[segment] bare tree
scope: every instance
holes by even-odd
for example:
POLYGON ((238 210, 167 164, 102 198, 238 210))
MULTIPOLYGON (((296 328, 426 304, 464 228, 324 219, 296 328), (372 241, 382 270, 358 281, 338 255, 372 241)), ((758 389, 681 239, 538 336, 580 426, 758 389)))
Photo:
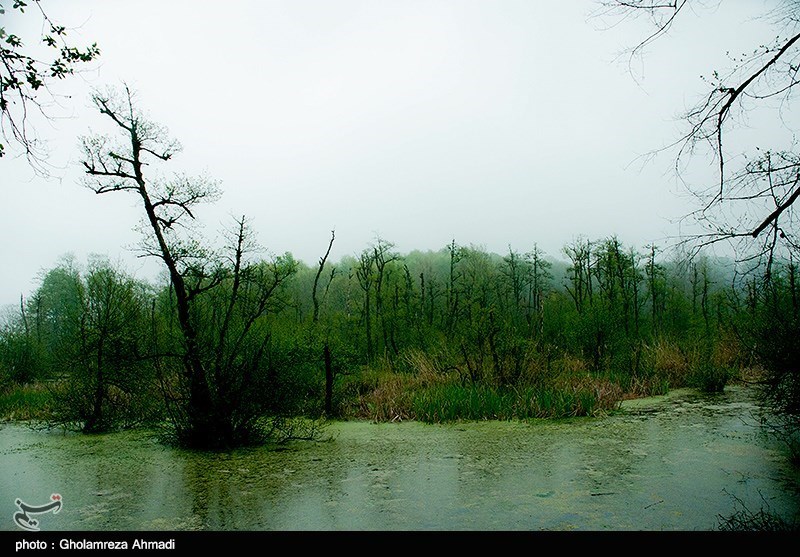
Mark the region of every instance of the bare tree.
MULTIPOLYGON (((313 322, 316 323, 319 321, 319 317, 320 301, 317 295, 318 286, 320 278, 327 260, 330 254, 335 238, 335 231, 331 230, 331 239, 325 254, 320 258, 312 289, 312 299, 314 308, 313 315, 313 322)), ((325 296, 327 293, 336 271, 335 267, 333 267, 325 291, 325 296)))
POLYGON ((358 283, 364 294, 363 315, 365 326, 365 330, 367 350, 367 361, 372 362, 374 356, 371 321, 372 312, 371 305, 371 294, 373 285, 375 281, 374 266, 374 253, 369 249, 365 249, 360 253, 356 264, 351 271, 356 276, 358 283))
MULTIPOLYGON (((383 352, 386 353, 390 344, 387 329, 386 313, 384 309, 384 286, 389 277, 390 269, 388 266, 393 262, 399 260, 399 254, 392 252, 394 244, 377 237, 375 242, 372 246, 373 257, 372 258, 376 273, 374 285, 375 287, 375 308, 376 318, 380 320, 383 343, 383 352)), ((396 356, 396 347, 394 347, 396 356)))
POLYGON ((246 257, 257 249, 244 217, 236 221, 236 229, 231 232, 227 259, 217 256, 201 244, 197 237, 184 234, 195 219, 195 206, 216 199, 220 193, 217 183, 207 178, 191 178, 178 174, 169 179, 152 179, 144 173, 157 163, 171 160, 180 149, 177 142, 169 138, 165 129, 147 119, 135 106, 133 94, 126 86, 123 92, 96 93, 93 97, 94 104, 116 129, 118 140, 105 135, 83 138, 83 163, 89 187, 98 194, 128 192, 138 197, 145 216, 142 228, 144 253, 162 260, 168 272, 181 334, 183 378, 187 394, 173 415, 178 434, 190 446, 229 445, 249 442, 263 408, 249 395, 258 382, 257 373, 269 339, 269 332, 259 325, 260 319, 277 304, 276 293, 296 269, 296 263, 287 255, 270 263, 250 261, 246 257))
MULTIPOLYGON (((322 353, 325 370, 325 396, 324 405, 326 416, 331 416, 333 411, 333 406, 332 402, 333 394, 333 387, 335 376, 333 365, 328 332, 326 332, 322 353)), ((317 273, 316 271, 312 289, 312 298, 314 309, 312 320, 312 343, 316 338, 316 328, 319 322, 320 301, 317 294, 320 279, 331 251, 335 238, 335 231, 331 230, 331 238, 324 256, 319 259, 317 273)), ((336 267, 332 267, 328 279, 323 295, 323 300, 326 298, 331 284, 335 276, 336 271, 336 267)))
MULTIPOLYGON (((798 250, 798 218, 796 201, 800 195, 800 152, 793 138, 769 145, 753 145, 740 151, 730 152, 736 132, 747 115, 767 117, 774 130, 783 127, 789 132, 786 137, 795 137, 797 131, 789 119, 789 108, 793 105, 800 81, 800 6, 796 0, 783 0, 765 8, 764 19, 774 25, 776 33, 771 43, 752 46, 752 51, 737 57, 731 56, 729 67, 724 71, 715 71, 706 79, 707 89, 699 102, 684 114, 685 130, 669 148, 677 149, 676 168, 679 174, 689 158, 709 154, 714 162, 716 178, 709 182, 686 184, 696 199, 697 209, 685 218, 700 225, 700 231, 682 242, 694 254, 704 247, 721 242, 732 242, 741 261, 748 261, 754 267, 764 263, 770 268, 774 257, 782 250, 793 251, 798 250)), ((599 16, 621 19, 644 17, 650 21, 652 32, 626 52, 632 60, 642 55, 647 48, 677 25, 680 19, 696 8, 713 7, 718 14, 727 8, 724 3, 681 0, 600 0, 599 16)))
POLYGON ((189 407, 189 421, 200 436, 205 436, 212 429, 211 396, 200 354, 197 329, 190 312, 191 300, 212 284, 188 284, 187 277, 194 269, 191 246, 182 245, 175 234, 177 227, 187 219, 194 219, 194 206, 219 195, 216 184, 207 180, 192 180, 178 176, 174 180, 150 182, 144 169, 153 162, 168 161, 181 149, 176 141, 169 139, 164 128, 150 121, 135 107, 133 92, 125 85, 123 94, 110 90, 105 93, 94 93, 92 100, 99 111, 111 121, 121 139, 117 141, 108 136, 95 136, 82 138, 84 156, 82 163, 88 176, 87 185, 96 193, 129 192, 139 197, 149 230, 144 248, 147 253, 160 258, 166 266, 175 297, 179 324, 184 340, 184 363, 186 377, 190 384, 189 407))

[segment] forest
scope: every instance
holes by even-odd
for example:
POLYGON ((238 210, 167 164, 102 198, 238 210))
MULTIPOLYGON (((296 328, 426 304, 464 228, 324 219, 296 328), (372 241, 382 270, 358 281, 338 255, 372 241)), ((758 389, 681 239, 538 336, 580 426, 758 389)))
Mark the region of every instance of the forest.
POLYGON ((299 262, 289 253, 268 257, 246 215, 233 220, 215 241, 198 229, 197 210, 222 194, 217 182, 206 176, 152 176, 145 171, 155 164, 169 164, 181 146, 137 107, 129 87, 94 93, 93 102, 113 133, 82 137, 85 186, 99 195, 132 195, 143 213, 139 254, 162 261, 165 271, 162 282, 146 283, 100 256, 83 263, 68 257, 41 276, 41 284, 7 317, 0 332, 0 368, 5 416, 31 418, 89 433, 141 426, 158 426, 181 447, 224 449, 292 438, 312 438, 325 418, 435 421, 587 417, 615 410, 625 398, 652 396, 690 385, 706 392, 721 392, 728 382, 741 381, 763 386, 764 398, 786 419, 780 428, 797 460, 797 417, 800 388, 796 370, 799 290, 796 262, 773 257, 744 269, 734 261, 709 257, 701 250, 664 252, 653 243, 640 250, 612 236, 591 240, 581 237, 564 246, 558 258, 542 252, 534 239, 526 249, 511 247, 502 255, 453 240, 438 251, 399 253, 391 241, 378 237, 360 252, 334 263, 328 259, 336 238, 334 229, 316 267, 299 262))
MULTIPOLYGON (((139 256, 159 259, 165 274, 160 281, 146 282, 99 255, 83 263, 69 256, 42 274, 37 290, 21 297, 18 308, 5 316, 0 331, 0 405, 4 416, 39 419, 89 433, 146 425, 164 427, 179 445, 200 448, 227 448, 313 434, 316 420, 331 418, 442 421, 587 416, 614 410, 626 398, 649 396, 687 385, 715 393, 736 380, 759 385, 796 436, 800 391, 794 363, 798 355, 798 281, 791 240, 782 219, 792 217, 796 164, 788 153, 768 151, 736 173, 726 175, 721 133, 739 89, 714 89, 705 106, 686 118, 695 125, 684 139, 686 147, 708 139, 719 160, 720 188, 697 217, 716 233, 674 246, 625 245, 614 235, 589 239, 578 235, 557 254, 544 254, 535 239, 500 254, 454 240, 437 251, 398 252, 391 240, 377 236, 363 250, 335 262, 328 260, 337 235, 334 229, 316 266, 297 261, 291 253, 268 257, 247 215, 232 220, 216 240, 200 232, 199 206, 220 199, 219 182, 207 175, 191 176, 168 169, 182 148, 163 125, 149 118, 131 87, 124 85, 95 90, 90 98, 107 129, 80 137, 83 185, 100 197, 126 195, 141 209, 139 256), (756 212, 741 233, 712 219, 730 203, 763 203, 770 194, 776 207, 763 220, 756 212), (753 239, 754 256, 728 260, 706 255, 719 240, 753 239)), ((58 53, 49 66, 25 53, 21 38, 4 32, 3 58, 12 74, 2 85, 6 138, 21 148, 34 168, 45 162, 26 124, 12 109, 15 104, 41 106, 35 95, 48 80, 63 79, 101 54, 96 44, 82 50, 68 45, 65 27, 54 24, 36 2, 51 31, 42 41, 58 53)), ((761 86, 757 78, 774 67, 797 37, 769 58, 770 50, 753 55, 765 65, 740 87, 761 86)), ((671 24, 658 18, 662 8, 644 4, 632 10, 651 15, 661 31, 671 24)), ((16 2, 11 10, 24 13, 26 2, 16 2)))
POLYGON ((5 321, 0 338, 4 416, 39 419, 89 433, 141 426, 167 427, 174 439, 193 447, 223 448, 314 434, 307 421, 327 418, 440 422, 463 420, 554 418, 595 415, 615 410, 622 399, 655 395, 688 385, 709 392, 721 391, 730 382, 757 383, 786 414, 797 416, 798 386, 793 366, 798 326, 797 265, 776 263, 769 275, 737 277, 730 261, 706 258, 663 260, 655 246, 642 253, 612 237, 594 240, 578 239, 564 247, 562 260, 543 254, 534 243, 528 252, 510 249, 504 256, 454 241, 438 251, 399 254, 389 241, 378 238, 360 253, 333 263, 323 256, 315 268, 297 261, 289 253, 266 260, 248 252, 252 233, 243 219, 233 228, 231 248, 218 259, 193 260, 184 273, 199 363, 207 391, 207 422, 192 421, 197 396, 173 283, 144 283, 101 256, 82 263, 68 257, 42 275, 40 284, 5 321))
MULTIPOLYGON (((183 148, 162 123, 154 120, 130 83, 93 88, 89 101, 102 130, 90 125, 79 139, 80 186, 94 194, 98 212, 113 198, 132 202, 140 222, 118 223, 139 233, 135 256, 157 261, 162 275, 146 280, 109 255, 95 254, 83 260, 68 252, 35 276, 36 286, 0 315, 0 421, 71 433, 70 439, 126 439, 128 433, 152 432, 179 462, 186 450, 197 456, 187 470, 220 453, 249 462, 243 449, 284 446, 291 441, 319 441, 330 424, 454 424, 475 423, 572 424, 621 415, 624 403, 690 388, 703 396, 723 394, 732 387, 757 393, 759 428, 785 449, 793 472, 800 467, 800 301, 794 204, 800 195, 800 160, 790 147, 772 150, 753 144, 730 156, 732 122, 785 95, 786 106, 800 67, 795 3, 789 2, 776 21, 795 32, 732 62, 731 72, 705 79, 708 94, 683 116, 684 134, 671 146, 680 182, 691 158, 710 164, 712 179, 688 186, 698 209, 690 217, 701 232, 669 242, 643 238, 641 245, 624 241, 614 232, 588 238, 575 222, 575 235, 556 253, 546 253, 535 235, 501 252, 455 237, 445 245, 406 251, 378 233, 357 252, 332 258, 341 230, 319 238, 319 260, 309 263, 289 252, 274 254, 249 215, 231 217, 216 234, 204 231, 203 209, 222 196, 221 182, 207 174, 188 175, 173 164, 183 148)), ((42 15, 47 62, 27 53, 22 39, 0 27, 0 155, 26 159, 34 173, 45 177, 48 165, 27 116, 37 108, 49 120, 42 100, 52 82, 66 78, 101 55, 97 44, 78 49, 67 39, 68 29, 50 20, 38 0, 33 0, 42 15)), ((668 30, 687 2, 664 3, 599 1, 611 13, 646 17, 656 30, 630 50, 631 61, 668 30)), ((605 483, 592 483, 603 469, 577 468, 592 486, 578 491, 591 502, 624 492, 614 482, 648 457, 665 469, 686 463, 648 454, 616 448, 624 463, 611 463, 605 483)), ((722 520, 731 529, 798 529, 796 524, 768 522, 778 515, 747 511, 722 520)), ((484 441, 440 458, 483 466, 484 441)), ((190 469, 184 492, 205 504, 204 483, 190 469)), ((555 453, 554 462, 576 464, 593 450, 575 441, 576 453, 555 453)), ((533 455, 542 450, 528 430, 516 440, 533 455)), ((200 529, 216 525, 193 502, 190 520, 205 520, 200 529)), ((554 519, 555 528, 570 528, 572 514, 564 512, 554 519)), ((17 0, 1 12, 23 14, 28 3, 17 0)), ((557 491, 536 487, 530 500, 548 499, 557 491)), ((350 467, 365 470, 359 481, 380 468, 371 461, 350 467)), ((106 492, 74 488, 84 502, 106 492)), ((641 501, 640 515, 669 498, 641 501)), ((787 130, 790 110, 775 109, 787 130)), ((11 429, 5 450, 18 440, 21 432, 11 429)), ((631 422, 615 422, 620 431, 636 431, 631 422)), ((704 447, 709 438, 701 436, 686 444, 704 447)), ((681 513, 663 511, 660 525, 681 513)), ((578 524, 604 524, 593 516, 578 524)), ((457 462, 458 474, 474 472, 457 462)))

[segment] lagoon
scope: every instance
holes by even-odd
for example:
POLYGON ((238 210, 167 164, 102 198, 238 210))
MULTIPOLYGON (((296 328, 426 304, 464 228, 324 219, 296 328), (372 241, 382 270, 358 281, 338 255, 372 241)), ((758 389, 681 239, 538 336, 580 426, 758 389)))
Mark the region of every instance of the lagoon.
POLYGON ((61 512, 39 515, 41 530, 103 531, 108 530, 560 530, 712 530, 720 528, 720 519, 742 510, 774 512, 789 521, 800 521, 800 473, 790 465, 783 447, 759 428, 754 392, 748 387, 728 386, 724 393, 711 395, 684 388, 665 396, 624 402, 621 411, 601 417, 523 422, 490 421, 451 424, 339 422, 327 424, 320 441, 296 441, 279 446, 210 453, 182 450, 163 444, 154 432, 135 431, 89 436, 55 430, 43 431, 12 423, 0 425, 0 499, 7 508, 0 516, 0 530, 19 530, 12 518, 16 498, 34 506, 47 503, 54 492, 62 496, 61 512))

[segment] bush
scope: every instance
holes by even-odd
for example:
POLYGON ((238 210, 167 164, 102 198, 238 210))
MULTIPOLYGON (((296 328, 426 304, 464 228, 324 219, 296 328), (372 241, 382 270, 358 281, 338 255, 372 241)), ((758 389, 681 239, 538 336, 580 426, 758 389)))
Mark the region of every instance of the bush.
POLYGON ((101 433, 121 429, 127 429, 164 420, 164 415, 162 399, 154 382, 148 381, 141 375, 136 375, 134 381, 124 382, 120 384, 110 383, 102 385, 102 393, 98 395, 98 386, 93 376, 86 374, 75 374, 49 384, 51 411, 47 421, 52 425, 82 431, 86 433, 101 433))
POLYGON ((730 374, 728 370, 723 368, 717 367, 713 365, 702 365, 696 369, 692 375, 691 381, 691 385, 706 393, 718 393, 723 391, 730 378, 730 374))
POLYGON ((667 384, 669 388, 678 388, 686 385, 690 370, 689 361, 676 342, 661 337, 656 339, 651 343, 644 346, 644 363, 645 369, 650 371, 655 376, 667 384))

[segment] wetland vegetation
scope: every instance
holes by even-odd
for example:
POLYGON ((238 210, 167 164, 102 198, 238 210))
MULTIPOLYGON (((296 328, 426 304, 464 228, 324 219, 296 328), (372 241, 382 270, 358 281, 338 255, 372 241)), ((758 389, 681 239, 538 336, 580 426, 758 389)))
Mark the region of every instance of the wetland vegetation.
MULTIPOLYGON (((797 33, 738 60, 723 78, 715 70, 707 98, 685 117, 690 129, 678 144, 677 167, 704 145, 718 175, 693 191, 702 208, 693 216, 707 232, 676 245, 627 245, 614 234, 593 239, 578 235, 558 253, 543 253, 535 236, 500 253, 454 239, 437 250, 402 252, 379 234, 359 252, 331 260, 336 234, 320 239, 320 261, 310 265, 288 253, 268 255, 246 215, 232 219, 216 239, 199 233, 202 206, 222 193, 215 178, 169 172, 181 147, 162 125, 148 118, 129 86, 94 90, 90 101, 106 129, 80 138, 83 185, 102 198, 129 196, 141 217, 139 254, 159 261, 164 274, 159 280, 144 280, 101 255, 81 262, 68 254, 40 275, 37 286, 1 315, 0 349, 0 450, 14 474, 3 477, 3 495, 19 489, 47 498, 39 488, 54 478, 79 511, 59 524, 66 529, 797 529, 797 466, 800 462, 800 298, 793 204, 800 195, 800 158, 790 150, 756 149, 737 169, 726 163, 730 115, 747 113, 743 96, 756 103, 791 93, 798 69, 797 33), (735 244, 735 258, 718 258, 711 249, 722 240, 735 244)), ((58 54, 49 65, 27 54, 22 39, 0 27, 3 67, 0 83, 0 125, 5 139, 40 170, 42 162, 26 118, 50 79, 63 79, 101 53, 95 44, 83 50, 68 46, 65 27, 54 24, 35 0, 49 33, 41 41, 58 54)), ((658 28, 634 52, 668 30, 685 3, 611 2, 607 9, 649 15, 658 28)), ((783 29, 797 29, 797 6, 787 2, 777 18, 783 29)), ((27 4, 16 0, 8 10, 19 18, 27 4)))

